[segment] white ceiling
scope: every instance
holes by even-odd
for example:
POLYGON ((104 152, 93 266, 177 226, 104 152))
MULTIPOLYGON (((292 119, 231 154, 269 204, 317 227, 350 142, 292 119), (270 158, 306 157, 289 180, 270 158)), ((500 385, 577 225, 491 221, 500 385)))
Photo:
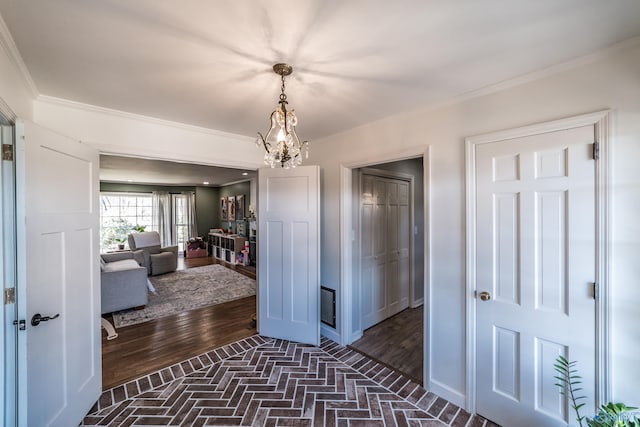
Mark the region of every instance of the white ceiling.
POLYGON ((281 83, 270 67, 278 61, 293 64, 295 73, 286 80, 289 106, 296 109, 299 119, 298 134, 304 139, 317 139, 406 110, 430 105, 597 51, 640 34, 640 0, 399 0, 113 0, 0 0, 0 11, 40 94, 250 136, 267 129, 269 113, 276 105, 281 83))
POLYGON ((135 184, 158 184, 180 186, 209 186, 214 187, 250 179, 257 176, 256 171, 234 169, 165 161, 106 155, 100 155, 100 180, 104 182, 123 182, 135 184))

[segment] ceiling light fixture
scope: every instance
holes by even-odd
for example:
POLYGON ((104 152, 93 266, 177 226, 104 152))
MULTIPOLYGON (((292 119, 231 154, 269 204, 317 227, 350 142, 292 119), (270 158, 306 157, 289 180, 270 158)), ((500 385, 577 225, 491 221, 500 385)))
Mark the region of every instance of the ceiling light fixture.
POLYGON ((244 172, 243 171, 242 176, 248 176, 248 172, 244 172))
POLYGON ((209 185, 209 182, 205 181, 204 183, 203 181, 203 185, 209 185))
POLYGON ((273 168, 278 164, 284 169, 294 168, 302 163, 302 151, 305 150, 305 158, 308 158, 308 141, 300 142, 296 133, 297 119, 294 110, 288 111, 286 107, 287 101, 287 97, 285 93, 285 77, 291 74, 293 70, 292 66, 282 63, 278 63, 273 66, 273 71, 277 74, 281 76, 282 85, 279 100, 279 105, 272 113, 270 117, 271 126, 265 137, 259 132, 257 133, 256 144, 258 147, 262 144, 266 152, 264 158, 265 163, 273 168))

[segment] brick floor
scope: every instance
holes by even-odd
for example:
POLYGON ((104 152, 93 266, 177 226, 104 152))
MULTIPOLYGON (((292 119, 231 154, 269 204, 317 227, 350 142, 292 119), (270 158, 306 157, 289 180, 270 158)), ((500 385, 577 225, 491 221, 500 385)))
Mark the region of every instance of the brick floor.
POLYGON ((373 426, 481 426, 492 427, 496 425, 476 415, 472 415, 421 387, 405 377, 356 352, 323 338, 320 348, 256 335, 206 353, 104 392, 83 422, 83 426, 332 426, 338 427, 373 426))

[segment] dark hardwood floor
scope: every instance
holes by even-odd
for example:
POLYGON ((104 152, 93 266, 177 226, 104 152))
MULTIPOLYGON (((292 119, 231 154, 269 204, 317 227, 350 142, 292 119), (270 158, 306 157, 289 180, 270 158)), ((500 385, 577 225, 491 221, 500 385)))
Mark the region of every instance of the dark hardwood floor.
MULTIPOLYGON (((245 298, 213 306, 205 307, 117 329, 118 338, 110 341, 106 340, 106 333, 102 331, 103 389, 107 389, 181 361, 203 353, 209 350, 255 334, 256 328, 250 317, 256 312, 256 297, 252 296, 245 298)), ((179 269, 196 267, 216 263, 222 264, 252 278, 256 277, 255 267, 233 266, 210 257, 179 260, 179 269)), ((104 317, 112 321, 111 315, 104 317)))
POLYGON ((423 306, 414 309, 409 308, 382 322, 366 330, 362 338, 355 342, 350 347, 408 376, 422 385, 423 373, 423 306))

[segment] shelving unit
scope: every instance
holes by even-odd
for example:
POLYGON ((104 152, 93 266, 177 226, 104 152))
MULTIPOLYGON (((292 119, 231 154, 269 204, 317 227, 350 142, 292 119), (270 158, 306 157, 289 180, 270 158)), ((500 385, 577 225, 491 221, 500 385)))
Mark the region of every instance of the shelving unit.
POLYGON ((209 233, 209 246, 211 249, 211 255, 218 259, 225 261, 232 264, 237 264, 237 254, 244 249, 244 245, 248 238, 232 234, 231 235, 227 235, 215 233, 209 233))
POLYGON ((249 220, 249 249, 250 265, 256 265, 257 257, 257 224, 255 220, 249 220))

